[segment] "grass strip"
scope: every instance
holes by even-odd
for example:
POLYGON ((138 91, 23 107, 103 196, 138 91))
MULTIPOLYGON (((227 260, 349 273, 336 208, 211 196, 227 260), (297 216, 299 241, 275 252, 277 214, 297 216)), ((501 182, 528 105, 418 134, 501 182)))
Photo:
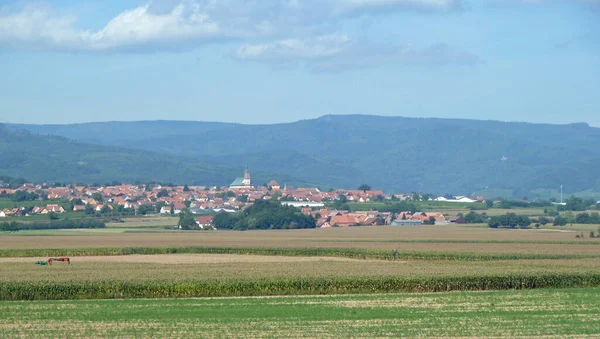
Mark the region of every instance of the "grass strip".
MULTIPOLYGON (((290 256, 320 256, 339 257, 359 259, 366 259, 389 260, 394 259, 391 250, 349 248, 281 248, 259 247, 214 247, 192 246, 182 247, 177 246, 173 247, 139 247, 105 248, 55 249, 8 249, 0 250, 0 257, 39 257, 62 256, 108 256, 131 255, 176 254, 231 254, 254 255, 290 256)), ((436 252, 400 251, 395 259, 410 260, 457 260, 480 261, 506 260, 569 259, 600 258, 600 254, 522 253, 492 253, 436 252)))
POLYGON ((291 295, 318 295, 419 292, 475 291, 496 290, 512 290, 546 288, 576 288, 600 286, 600 274, 547 274, 545 275, 512 275, 408 278, 403 277, 336 278, 330 279, 320 278, 267 280, 231 281, 149 282, 110 281, 98 282, 68 282, 64 283, 36 282, 12 282, 0 283, 0 300, 8 301, 27 300, 111 299, 136 298, 176 298, 291 295))

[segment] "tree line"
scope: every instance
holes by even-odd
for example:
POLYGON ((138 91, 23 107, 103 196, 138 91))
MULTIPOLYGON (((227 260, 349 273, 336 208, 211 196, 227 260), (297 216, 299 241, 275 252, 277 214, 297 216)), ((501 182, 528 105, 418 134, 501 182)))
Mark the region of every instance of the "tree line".
POLYGON ((39 230, 62 229, 84 229, 105 228, 106 225, 104 221, 93 219, 67 219, 65 220, 60 220, 49 222, 43 222, 21 223, 14 221, 0 223, 0 231, 13 232, 23 230, 39 230))
POLYGON ((277 201, 259 200, 242 212, 217 214, 213 222, 215 227, 219 229, 249 230, 254 229, 293 229, 316 228, 316 222, 312 216, 301 213, 297 208, 290 206, 286 206, 277 201))

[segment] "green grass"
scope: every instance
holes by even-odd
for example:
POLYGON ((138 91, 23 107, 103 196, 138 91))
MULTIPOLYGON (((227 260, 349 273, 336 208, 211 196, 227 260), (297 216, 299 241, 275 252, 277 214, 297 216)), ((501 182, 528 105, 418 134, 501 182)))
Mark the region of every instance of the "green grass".
POLYGON ((403 294, 253 298, 66 301, 19 302, 0 302, 0 334, 6 337, 222 337, 320 337, 486 337, 514 338, 519 337, 567 337, 600 335, 600 289, 550 289, 517 291, 403 294))

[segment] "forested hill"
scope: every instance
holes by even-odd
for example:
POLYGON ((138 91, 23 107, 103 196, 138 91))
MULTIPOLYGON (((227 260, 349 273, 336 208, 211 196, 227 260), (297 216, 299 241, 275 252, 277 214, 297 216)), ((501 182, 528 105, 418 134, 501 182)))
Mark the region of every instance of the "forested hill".
MULTIPOLYGON (((8 129, 0 123, 0 175, 26 179, 37 182, 101 183, 119 181, 133 183, 137 181, 153 181, 167 183, 205 185, 228 185, 234 178, 243 174, 244 167, 215 164, 201 160, 163 154, 148 151, 128 149, 111 146, 85 144, 59 136, 38 135, 27 131, 8 129)), ((274 177, 283 177, 282 175, 259 171, 255 171, 254 175, 257 181, 266 182, 274 177)), ((290 183, 304 184, 303 181, 283 175, 290 183)))
POLYGON ((22 128, 37 133, 59 135, 85 142, 184 156, 209 162, 239 167, 247 165, 254 170, 284 173, 310 182, 342 187, 355 187, 362 183, 393 192, 423 191, 442 194, 447 193, 463 194, 480 193, 490 196, 500 195, 518 197, 547 196, 562 184, 569 193, 600 191, 600 129, 583 124, 558 125, 448 119, 429 119, 369 116, 330 116, 284 124, 262 125, 249 125, 218 123, 163 121, 83 124, 75 125, 11 125, 10 128, 22 128))

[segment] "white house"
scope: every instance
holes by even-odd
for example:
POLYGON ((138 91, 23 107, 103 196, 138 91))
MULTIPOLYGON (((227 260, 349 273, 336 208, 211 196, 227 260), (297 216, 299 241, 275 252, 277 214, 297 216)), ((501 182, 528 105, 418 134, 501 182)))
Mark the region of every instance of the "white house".
POLYGON ((6 218, 6 213, 4 211, 0 210, 0 217, 4 218, 5 216, 6 218))

